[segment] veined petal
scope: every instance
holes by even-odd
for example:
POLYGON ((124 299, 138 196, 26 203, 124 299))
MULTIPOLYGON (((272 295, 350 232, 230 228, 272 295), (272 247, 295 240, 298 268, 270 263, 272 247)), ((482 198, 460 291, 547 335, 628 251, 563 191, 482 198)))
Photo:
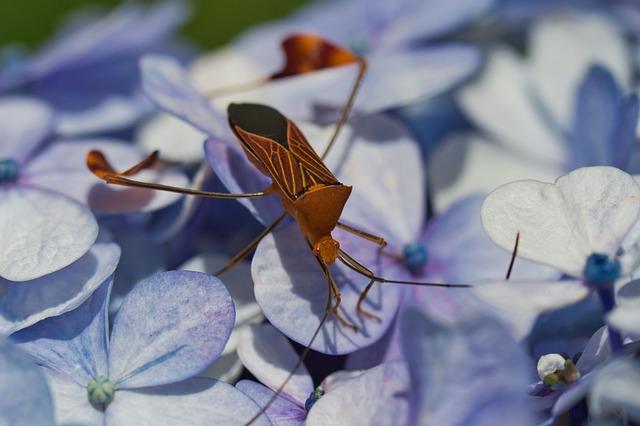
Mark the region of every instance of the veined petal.
POLYGON ((221 354, 232 330, 235 316, 233 302, 221 281, 211 275, 187 271, 170 271, 156 274, 138 283, 125 298, 114 320, 109 351, 109 374, 116 387, 121 389, 160 385, 179 381, 191 377, 204 369, 221 354))
POLYGON ((0 189, 0 242, 0 276, 13 281, 24 281, 34 279, 58 270, 74 262, 86 253, 96 239, 98 232, 98 226, 94 217, 88 208, 62 195, 34 188, 13 185, 7 188, 0 189))
POLYGON ((113 280, 108 279, 81 305, 75 309, 62 315, 46 319, 30 327, 12 335, 12 339, 33 357, 39 364, 60 375, 60 380, 72 382, 77 386, 84 388, 92 379, 98 376, 108 376, 107 359, 108 335, 108 325, 107 320, 109 295, 113 280))
POLYGON ((491 239, 506 250, 512 250, 515 235, 520 232, 519 256, 552 266, 574 277, 581 277, 587 257, 593 253, 603 253, 613 257, 640 214, 640 189, 631 176, 613 167, 588 167, 575 170, 560 178, 553 184, 543 183, 531 180, 514 182, 504 185, 488 195, 483 204, 481 213, 483 225, 491 239))
POLYGON ((57 316, 74 309, 87 299, 101 284, 111 276, 116 268, 120 257, 120 249, 117 245, 109 243, 95 243, 84 256, 70 265, 58 271, 33 280, 22 282, 13 282, 0 279, 0 332, 9 334, 28 327, 44 319, 57 316))
POLYGON ((104 414, 91 405, 84 385, 80 385, 67 377, 54 371, 47 369, 43 369, 45 373, 48 384, 50 388, 53 401, 55 422, 56 425, 101 425, 104 421, 104 414))

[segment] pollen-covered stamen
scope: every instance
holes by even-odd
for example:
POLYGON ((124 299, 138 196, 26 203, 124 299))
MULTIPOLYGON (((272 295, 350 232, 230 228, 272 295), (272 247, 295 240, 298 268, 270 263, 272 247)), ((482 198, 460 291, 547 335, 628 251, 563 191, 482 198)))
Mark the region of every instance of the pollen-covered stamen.
POLYGON ((571 359, 565 359, 561 354, 548 354, 539 358, 537 366, 537 371, 540 378, 546 386, 553 387, 561 386, 573 383, 580 378, 580 373, 571 359))
POLYGON ((586 284, 597 289, 603 286, 610 285, 621 276, 621 265, 617 258, 611 259, 608 255, 599 253, 593 253, 588 258, 584 270, 584 277, 586 284))
POLYGON ((20 172, 20 167, 17 161, 10 159, 0 159, 0 184, 5 183, 10 183, 14 182, 18 179, 20 172))
POLYGON ((423 272, 425 266, 428 260, 428 252, 424 244, 420 240, 406 245, 403 250, 403 260, 406 267, 412 274, 417 275, 423 272))
POLYGON ((102 376, 98 376, 89 382, 86 387, 87 392, 90 403, 97 409, 104 410, 113 400, 115 393, 115 389, 112 382, 106 377, 102 376))
POLYGON ((325 391, 319 386, 311 392, 309 396, 305 402, 305 409, 308 413, 309 412, 314 404, 324 395, 325 391))

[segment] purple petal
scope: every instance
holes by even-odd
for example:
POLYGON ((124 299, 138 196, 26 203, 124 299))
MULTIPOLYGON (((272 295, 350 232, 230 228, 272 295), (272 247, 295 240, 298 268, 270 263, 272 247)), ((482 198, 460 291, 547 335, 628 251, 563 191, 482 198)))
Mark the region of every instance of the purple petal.
MULTIPOLYGON (((238 354, 245 367, 261 382, 272 389, 278 389, 283 384, 298 362, 299 356, 287 340, 279 331, 269 324, 256 325, 249 327, 241 334, 238 349, 238 354)), ((295 374, 291 377, 282 391, 282 395, 302 407, 314 388, 312 379, 303 363, 295 370, 295 374)))
POLYGON ((175 382, 191 377, 204 369, 221 354, 233 328, 235 312, 232 300, 221 281, 211 275, 187 271, 170 271, 156 274, 137 284, 125 298, 114 321, 109 352, 109 374, 115 384, 122 389, 157 385, 175 382))
POLYGON ((599 365, 607 361, 611 356, 611 346, 609 338, 609 332, 608 327, 603 326, 591 337, 584 349, 576 365, 582 375, 590 371, 599 365))
MULTIPOLYGON (((181 198, 181 194, 138 188, 121 187, 104 183, 88 170, 86 164, 86 156, 91 149, 98 149, 104 153, 115 168, 123 170, 141 161, 146 155, 136 147, 119 141, 107 139, 91 139, 71 142, 57 142, 41 153, 29 164, 25 171, 26 178, 31 185, 59 192, 87 205, 96 211, 103 213, 128 213, 161 209, 181 198)), ((164 168, 160 171, 153 169, 145 170, 135 175, 133 179, 180 187, 188 186, 188 177, 176 168, 164 168)))
POLYGON ((46 319, 33 326, 12 335, 12 339, 33 357, 40 365, 64 375, 66 380, 72 381, 81 386, 85 386, 93 377, 108 375, 107 360, 108 333, 107 314, 108 299, 112 283, 112 278, 104 281, 96 291, 76 309, 59 316, 46 319))
POLYGON ((568 411, 586 397, 589 391, 595 377, 595 372, 591 372, 581 377, 579 381, 575 383, 563 392, 557 400, 552 409, 552 416, 558 416, 568 411))
MULTIPOLYGON (((327 282, 317 261, 304 240, 296 224, 293 223, 270 234, 258 246, 252 264, 252 273, 255 285, 254 289, 257 300, 265 315, 273 325, 290 338, 303 345, 308 345, 324 313, 329 293, 327 282)), ((379 339, 391 323, 399 303, 401 287, 374 285, 362 307, 381 318, 381 322, 361 317, 356 311, 356 304, 359 295, 368 282, 366 278, 351 272, 341 265, 330 268, 342 295, 341 315, 359 327, 357 332, 343 326, 330 314, 317 337, 311 345, 312 349, 331 354, 349 353, 369 345, 379 339)), ((377 259, 375 246, 343 232, 336 232, 336 237, 350 254, 366 265, 375 265, 377 259), (356 252, 353 247, 363 247, 356 252)), ((381 270, 388 270, 383 266, 381 270)))
MULTIPOLYGON (((429 223, 422 238, 426 245, 430 259, 428 266, 435 270, 435 274, 443 278, 446 282, 455 283, 470 283, 486 280, 502 279, 506 273, 510 262, 511 254, 491 241, 482 228, 480 214, 483 196, 476 195, 461 199, 453 204, 444 212, 429 223)), ((514 263, 512 278, 517 279, 552 279, 559 278, 560 274, 557 270, 519 258, 514 263)))
POLYGON ((0 159, 12 159, 20 163, 25 162, 28 157, 50 132, 52 127, 53 114, 47 105, 33 98, 23 97, 5 97, 0 103, 0 141, 0 159))
POLYGON ((0 248, 0 276, 9 280, 22 281, 34 279, 58 270, 70 264, 84 255, 96 239, 98 232, 98 226, 92 213, 84 206, 62 195, 30 187, 22 187, 15 184, 0 189, 0 216, 3 225, 0 229, 0 241, 4 241, 0 248))
POLYGON ((65 268, 37 279, 18 283, 0 279, 0 286, 2 290, 2 296, 0 300, 0 333, 10 334, 35 324, 44 319, 57 316, 74 309, 87 299, 115 270, 120 257, 120 250, 117 245, 108 243, 96 243, 83 257, 65 268))
MULTIPOLYGON (((246 424, 259 409, 254 401, 232 386, 223 382, 202 378, 192 378, 182 382, 133 390, 118 390, 116 396, 107 409, 105 425, 147 424, 171 426, 182 424, 187 424, 195 426, 205 426, 213 424, 223 426, 237 426, 246 424)), ((271 423, 263 417, 256 420, 253 424, 257 426, 267 426, 271 423)))
POLYGON ((148 55, 143 58, 140 63, 144 91, 151 100, 160 108, 186 121, 208 135, 221 137, 230 135, 226 121, 225 116, 215 111, 203 94, 199 93, 191 84, 185 71, 178 62, 171 58, 155 55, 148 55))
POLYGON ((53 400, 54 410, 55 424, 60 425, 99 425, 104 424, 104 414, 91 405, 85 388, 86 384, 79 384, 62 375, 48 369, 44 369, 48 384, 51 390, 53 400))
MULTIPOLYGON (((306 417, 306 411, 300 406, 295 404, 286 398, 278 396, 264 412, 273 426, 297 426, 303 424, 306 417)), ((258 406, 263 407, 270 401, 275 392, 267 387, 255 382, 248 380, 241 380, 234 386, 258 404, 258 406)))
POLYGON ((408 402, 405 395, 409 393, 409 378, 404 364, 400 362, 390 362, 373 368, 352 379, 345 381, 331 389, 314 404, 307 417, 306 424, 310 426, 321 425, 354 425, 358 424, 395 425, 406 424, 408 416, 408 402))
POLYGON ((403 349, 408 362, 412 385, 411 424, 424 424, 427 420, 431 424, 466 425, 492 425, 498 423, 523 425, 534 424, 532 415, 526 403, 526 391, 530 366, 527 358, 507 329, 497 320, 477 309, 468 310, 454 323, 441 323, 415 306, 405 310, 401 318, 403 349))
POLYGON ((4 425, 41 425, 46 426, 53 425, 52 417, 53 409, 51 397, 47 383, 41 369, 23 352, 6 340, 1 340, 0 345, 0 370, 2 374, 0 378, 0 392, 3 396, 0 400, 0 423, 4 425))

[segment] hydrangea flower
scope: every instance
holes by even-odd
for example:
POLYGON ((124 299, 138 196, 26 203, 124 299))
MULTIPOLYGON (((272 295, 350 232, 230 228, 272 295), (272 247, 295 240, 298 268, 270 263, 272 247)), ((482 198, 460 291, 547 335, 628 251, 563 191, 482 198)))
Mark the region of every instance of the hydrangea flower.
POLYGON ((570 279, 555 282, 515 281, 478 286, 474 289, 480 297, 516 318, 523 318, 523 330, 528 330, 531 318, 535 318, 541 311, 555 308, 580 300, 592 290, 599 294, 605 314, 614 308, 613 283, 629 274, 637 265, 636 241, 638 231, 634 228, 640 212, 640 190, 633 177, 615 168, 599 166, 578 169, 560 178, 553 184, 531 181, 514 182, 498 188, 486 198, 482 208, 482 223, 490 238, 504 248, 510 247, 514 234, 520 233, 519 256, 554 267, 566 274, 570 279))
POLYGON ((37 360, 46 376, 53 398, 56 423, 109 424, 153 423, 160 424, 241 424, 259 409, 252 401, 229 385, 210 379, 193 377, 221 353, 233 326, 234 316, 233 304, 223 284, 213 276, 187 271, 171 271, 156 274, 141 282, 126 296, 113 322, 113 328, 110 335, 107 318, 107 306, 112 281, 105 282, 83 305, 63 315, 48 319, 13 335, 13 340, 37 360), (233 413, 227 409, 234 405, 233 413))
MULTIPOLYGON (((326 378, 320 386, 314 389, 312 380, 304 365, 300 365, 281 392, 264 412, 273 425, 321 425, 332 424, 339 425, 370 424, 374 422, 381 425, 402 424, 407 415, 407 401, 403 395, 408 389, 408 378, 404 365, 399 362, 385 363, 366 371, 336 373, 326 378)), ((297 364, 298 356, 291 346, 278 330, 267 324, 250 326, 241 333, 238 352, 245 367, 265 385, 244 379, 235 386, 264 408, 297 364)))
POLYGON ((183 2, 168 0, 152 6, 127 3, 103 15, 89 14, 80 14, 63 26, 53 39, 34 54, 15 59, 0 66, 0 91, 21 90, 43 99, 54 106, 60 112, 56 120, 55 128, 57 133, 65 136, 101 132, 128 127, 150 111, 151 107, 140 91, 137 64, 138 58, 145 53, 158 52, 180 56, 185 56, 185 46, 179 46, 170 38, 178 26, 185 21, 188 11, 183 2))
POLYGON ((486 67, 478 79, 461 89, 457 96, 461 108, 480 130, 468 136, 452 138, 432 160, 430 169, 435 192, 435 204, 439 211, 458 197, 471 192, 492 190, 502 184, 521 178, 551 180, 579 166, 610 165, 634 173, 638 170, 638 156, 635 147, 635 130, 638 120, 638 100, 635 94, 630 93, 632 66, 628 47, 617 24, 599 13, 573 13, 540 19, 530 31, 527 57, 522 57, 505 45, 496 45, 489 54, 486 67))
POLYGON ((47 106, 31 98, 12 97, 0 100, 0 129, 2 141, 0 145, 0 215, 2 226, 0 230, 0 277, 15 281, 24 281, 34 279, 58 270, 70 264, 85 254, 97 237, 98 226, 92 213, 87 207, 48 187, 42 187, 33 181, 37 172, 31 173, 29 169, 37 149, 51 129, 53 114, 47 106))
POLYGON ((0 391, 3 396, 0 400, 0 424, 7 425, 20 425, 27 424, 47 426, 53 426, 53 406, 46 380, 41 370, 26 353, 20 350, 6 339, 1 339, 0 344, 0 391))

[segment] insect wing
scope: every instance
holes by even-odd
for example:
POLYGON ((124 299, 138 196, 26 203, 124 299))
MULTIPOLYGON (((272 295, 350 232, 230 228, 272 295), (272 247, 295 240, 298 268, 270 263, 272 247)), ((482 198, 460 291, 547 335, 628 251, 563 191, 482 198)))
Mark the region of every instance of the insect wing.
POLYGON ((311 146, 300 130, 292 121, 288 120, 288 141, 289 149, 295 157, 311 175, 315 176, 317 180, 321 183, 329 185, 341 183, 326 166, 311 146))

